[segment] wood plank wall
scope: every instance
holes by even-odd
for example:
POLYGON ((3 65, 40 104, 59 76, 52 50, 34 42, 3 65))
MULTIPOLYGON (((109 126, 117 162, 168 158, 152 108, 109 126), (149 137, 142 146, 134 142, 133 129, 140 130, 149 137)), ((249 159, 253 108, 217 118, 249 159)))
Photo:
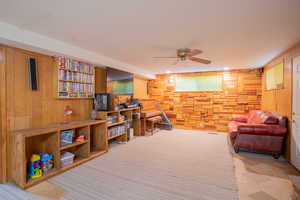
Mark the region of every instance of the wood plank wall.
POLYGON ((144 99, 139 99, 141 104, 143 105, 143 109, 140 111, 145 112, 150 112, 155 111, 159 109, 160 109, 160 105, 158 101, 159 100, 148 98, 144 99))
POLYGON ((107 84, 106 79, 106 71, 104 67, 96 67, 95 70, 95 93, 106 93, 107 84))
POLYGON ((148 89, 148 79, 143 78, 135 76, 134 79, 134 98, 143 99, 147 99, 149 98, 148 89))
POLYGON ((2 183, 6 182, 7 178, 6 171, 6 150, 7 146, 6 143, 7 141, 6 136, 7 138, 6 129, 6 82, 6 78, 5 73, 6 75, 5 60, 5 48, 4 48, 0 46, 0 183, 2 183))
POLYGON ((292 62, 293 58, 300 55, 300 44, 298 44, 284 52, 269 62, 264 68, 265 70, 271 67, 275 64, 282 62, 284 62, 284 88, 282 89, 270 90, 266 90, 265 83, 266 81, 263 75, 263 81, 262 102, 262 109, 267 109, 274 110, 283 115, 287 116, 289 119, 289 134, 285 146, 285 155, 286 159, 290 160, 290 141, 292 114, 292 62))
MULTIPOLYGON (((59 100, 55 98, 57 75, 55 69, 55 62, 51 57, 32 52, 5 46, 0 46, 0 51, 5 48, 6 65, 5 63, 6 74, 5 72, 6 79, 5 83, 7 84, 6 91, 7 96, 6 97, 7 105, 4 107, 0 107, 4 109, 7 114, 7 120, 3 121, 7 126, 7 136, 11 135, 11 131, 27 128, 37 127, 54 123, 59 123, 64 121, 64 107, 69 104, 73 109, 74 114, 71 116, 71 120, 82 120, 89 119, 92 107, 92 100, 87 99, 79 100, 59 100), (38 91, 31 91, 29 87, 27 57, 33 57, 37 59, 38 69, 38 91)), ((7 162, 8 176, 10 172, 9 159, 12 159, 10 155, 10 143, 8 139, 7 144, 7 162)), ((3 80, 1 77, 1 88, 3 80)))
POLYGON ((261 107, 262 75, 258 69, 253 70, 240 70, 221 72, 190 73, 186 73, 186 76, 205 75, 210 75, 223 74, 223 91, 209 92, 175 92, 175 78, 176 74, 170 74, 158 75, 156 80, 150 80, 150 99, 156 99, 159 103, 161 108, 167 112, 176 128, 191 129, 213 129, 219 131, 227 131, 227 126, 228 122, 231 118, 232 114, 242 114, 246 113, 250 110, 262 108, 261 107))

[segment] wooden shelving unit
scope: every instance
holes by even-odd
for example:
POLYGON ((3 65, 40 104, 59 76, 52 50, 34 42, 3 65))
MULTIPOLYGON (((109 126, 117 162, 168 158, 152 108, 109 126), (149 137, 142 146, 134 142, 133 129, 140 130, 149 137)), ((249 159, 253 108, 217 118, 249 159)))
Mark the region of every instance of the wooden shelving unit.
POLYGON ((57 86, 56 97, 60 99, 86 99, 94 97, 95 89, 95 73, 94 66, 74 60, 63 57, 56 58, 57 72, 57 86))
MULTIPOLYGON (((108 116, 113 115, 116 117, 116 122, 112 123, 107 122, 107 129, 111 128, 112 127, 121 125, 125 125, 126 121, 125 121, 121 119, 121 115, 122 115, 126 116, 127 120, 132 120, 133 128, 135 137, 136 136, 140 136, 141 126, 140 119, 133 120, 133 118, 132 116, 134 111, 140 112, 140 108, 138 107, 134 107, 136 108, 130 108, 118 110, 110 111, 99 111, 97 112, 97 116, 99 119, 107 121, 108 120, 108 116)), ((108 140, 116 139, 120 141, 128 141, 127 133, 128 132, 124 131, 115 135, 110 136, 109 134, 109 130, 107 130, 108 136, 108 140)))
POLYGON ((107 127, 110 127, 123 124, 126 122, 124 121, 118 121, 120 122, 113 123, 109 123, 108 122, 107 127))
POLYGON ((63 146, 59 149, 62 151, 63 150, 67 150, 67 149, 71 148, 84 144, 88 143, 88 140, 80 142, 73 142, 72 144, 63 146))
POLYGON ((125 137, 123 136, 128 134, 125 132, 122 133, 114 136, 109 137, 108 140, 109 140, 120 137, 121 136, 125 137))
POLYGON ((108 151, 107 125, 105 120, 87 120, 85 121, 72 122, 65 124, 56 124, 45 127, 22 130, 13 132, 12 139, 12 155, 17 159, 13 159, 12 167, 14 172, 12 175, 12 180, 22 188, 27 188, 74 167, 103 154, 108 151), (54 170, 38 178, 33 179, 29 179, 27 175, 27 167, 32 154, 38 154, 41 153, 47 153, 54 156, 54 170), (76 135, 84 135, 87 141, 79 142, 75 142, 69 145, 64 146, 60 146, 60 132, 64 130, 74 129, 76 135), (66 166, 62 167, 60 162, 61 152, 68 151, 75 154, 74 163, 66 166))

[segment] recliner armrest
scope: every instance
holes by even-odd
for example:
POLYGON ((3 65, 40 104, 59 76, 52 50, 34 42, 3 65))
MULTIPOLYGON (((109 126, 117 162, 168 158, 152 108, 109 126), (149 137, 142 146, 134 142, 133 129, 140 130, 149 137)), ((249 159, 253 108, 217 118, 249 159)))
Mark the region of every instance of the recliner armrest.
POLYGON ((232 117, 232 121, 241 122, 246 123, 248 119, 248 115, 237 114, 233 114, 232 117))

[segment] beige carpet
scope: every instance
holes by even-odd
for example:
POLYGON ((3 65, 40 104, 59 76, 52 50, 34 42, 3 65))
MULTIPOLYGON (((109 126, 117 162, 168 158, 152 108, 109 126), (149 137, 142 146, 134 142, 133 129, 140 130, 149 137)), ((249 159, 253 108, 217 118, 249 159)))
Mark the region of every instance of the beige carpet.
MULTIPOLYGON (((180 130, 173 131, 162 131, 150 137, 138 137, 131 141, 127 144, 117 145, 111 148, 109 153, 105 155, 49 180, 49 182, 65 190, 65 195, 60 199, 89 200, 199 200, 238 200, 238 191, 235 176, 232 156, 229 152, 225 134, 208 134, 204 132, 180 130)), ((0 189, 0 200, 1 198, 1 187, 0 189)))

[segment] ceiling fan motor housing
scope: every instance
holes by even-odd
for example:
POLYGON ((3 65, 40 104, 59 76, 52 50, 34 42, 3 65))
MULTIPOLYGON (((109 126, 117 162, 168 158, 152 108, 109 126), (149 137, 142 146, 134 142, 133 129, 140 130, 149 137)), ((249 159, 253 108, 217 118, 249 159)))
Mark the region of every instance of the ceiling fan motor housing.
POLYGON ((187 55, 190 51, 190 49, 186 48, 182 48, 177 50, 177 55, 182 61, 186 60, 187 55))

